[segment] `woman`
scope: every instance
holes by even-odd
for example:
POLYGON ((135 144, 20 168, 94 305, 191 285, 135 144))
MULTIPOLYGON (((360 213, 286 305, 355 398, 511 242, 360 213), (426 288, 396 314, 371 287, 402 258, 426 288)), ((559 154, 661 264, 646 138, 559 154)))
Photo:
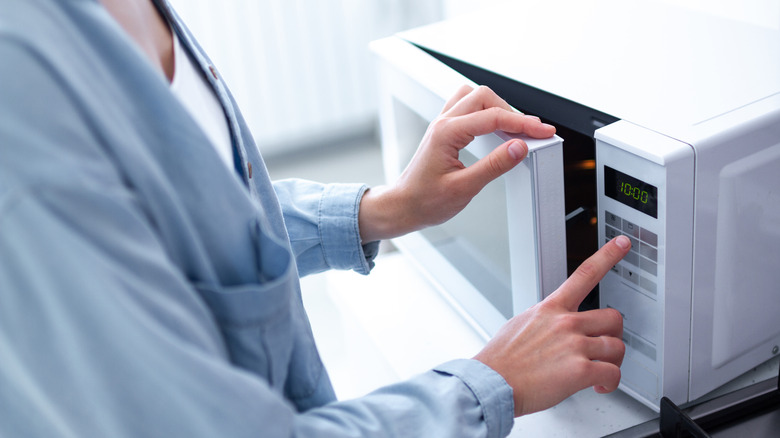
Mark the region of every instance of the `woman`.
POLYGON ((528 151, 522 140, 507 142, 474 166, 463 167, 456 154, 476 136, 498 130, 548 138, 555 128, 515 111, 488 89, 462 89, 446 104, 441 117, 432 123, 413 161, 395 186, 374 188, 294 181, 272 184, 254 142, 220 75, 164 0, 0 0, 0 78, 0 265, 0 436, 507 436, 514 417, 544 409, 588 385, 603 393, 616 389, 623 352, 621 315, 609 309, 576 314, 577 303, 628 250, 627 239, 619 238, 598 252, 550 298, 510 321, 476 358, 455 360, 422 375, 355 400, 337 402, 316 351, 299 293, 298 277, 326 269, 349 269, 369 273, 379 241, 445 221, 460 211, 483 186, 521 161, 528 151))

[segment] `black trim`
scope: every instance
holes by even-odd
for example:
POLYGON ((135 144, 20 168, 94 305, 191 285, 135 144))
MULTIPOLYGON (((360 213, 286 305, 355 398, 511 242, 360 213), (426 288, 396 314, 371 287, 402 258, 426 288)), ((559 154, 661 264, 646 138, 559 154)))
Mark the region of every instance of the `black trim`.
POLYGON ((685 434, 694 438, 711 438, 709 434, 705 431, 684 412, 668 398, 662 397, 660 404, 660 433, 663 438, 678 438, 685 434))
POLYGON ((593 138, 595 130, 601 127, 620 120, 610 115, 512 79, 453 58, 410 42, 438 60, 479 85, 484 85, 488 86, 511 105, 521 111, 551 121, 556 125, 563 125, 586 136, 593 138))
POLYGON ((727 436, 734 436, 735 432, 747 438, 774 437, 777 431, 776 425, 780 422, 780 368, 777 378, 769 379, 701 403, 682 409, 678 408, 664 397, 661 403, 661 415, 659 419, 652 420, 608 436, 614 438, 645 438, 710 437, 717 438, 721 432, 727 436))

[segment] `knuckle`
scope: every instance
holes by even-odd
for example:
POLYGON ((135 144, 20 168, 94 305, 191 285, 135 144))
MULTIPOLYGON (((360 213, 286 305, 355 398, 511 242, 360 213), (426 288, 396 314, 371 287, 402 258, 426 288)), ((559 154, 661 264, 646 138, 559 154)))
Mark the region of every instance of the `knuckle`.
POLYGON ((486 109, 489 116, 490 124, 491 124, 490 128, 494 130, 499 129, 499 126, 502 125, 503 121, 507 114, 506 110, 496 106, 491 107, 486 109))
POLYGON ((504 109, 496 106, 491 107, 486 110, 489 111, 492 117, 493 117, 497 119, 504 116, 506 112, 504 109))
POLYGON ((429 129, 433 135, 434 134, 446 131, 449 124, 449 119, 445 117, 439 117, 430 122, 429 129))
POLYGON ((467 84, 462 84, 458 91, 460 93, 469 93, 474 91, 474 88, 471 86, 467 84))
POLYGON ((474 91, 475 91, 475 93, 481 97, 493 95, 495 93, 487 86, 483 85, 479 85, 474 91))
POLYGON ((567 333, 573 332, 577 330, 579 326, 579 317, 574 313, 563 313, 565 314, 560 314, 556 320, 556 328, 562 332, 567 333))
POLYGON ((609 357, 613 357, 616 359, 622 358, 625 352, 625 346, 624 342, 620 339, 614 337, 608 336, 601 336, 599 338, 603 344, 604 351, 609 352, 609 357))
POLYGON ((575 381, 579 381, 587 379, 593 374, 592 367, 592 362, 584 358, 574 362, 570 369, 571 374, 575 381))
POLYGON ((535 313, 541 316, 544 315, 550 315, 554 316, 558 315, 560 311, 558 309, 560 305, 559 301, 554 298, 547 297, 549 298, 537 303, 532 307, 525 312, 529 312, 533 309, 535 313))

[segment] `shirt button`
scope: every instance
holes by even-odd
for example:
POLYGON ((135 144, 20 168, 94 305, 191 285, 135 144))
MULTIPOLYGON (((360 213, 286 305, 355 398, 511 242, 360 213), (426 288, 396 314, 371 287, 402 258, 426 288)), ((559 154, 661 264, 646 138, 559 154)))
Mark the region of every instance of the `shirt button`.
POLYGON ((249 163, 247 165, 247 170, 248 178, 252 178, 253 171, 252 170, 252 165, 253 164, 249 163))
POLYGON ((209 68, 210 71, 215 80, 218 80, 218 77, 216 71, 214 67, 210 65, 209 68))

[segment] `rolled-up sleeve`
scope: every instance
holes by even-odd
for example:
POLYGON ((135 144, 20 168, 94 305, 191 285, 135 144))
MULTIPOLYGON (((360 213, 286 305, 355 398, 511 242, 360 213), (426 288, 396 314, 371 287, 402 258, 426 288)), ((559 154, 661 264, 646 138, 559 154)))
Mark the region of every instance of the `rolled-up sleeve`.
POLYGON ((465 360, 461 359, 449 362, 435 368, 436 372, 456 377, 463 381, 479 402, 480 413, 485 424, 488 437, 503 437, 509 434, 514 424, 514 405, 512 389, 500 375, 486 365, 476 360, 465 360))
POLYGON ((368 188, 360 184, 324 184, 298 179, 287 179, 274 182, 274 188, 280 202, 299 272, 302 276, 330 269, 351 269, 362 274, 368 274, 374 265, 374 259, 378 252, 379 242, 361 243, 358 219, 360 203, 363 195, 368 188))

